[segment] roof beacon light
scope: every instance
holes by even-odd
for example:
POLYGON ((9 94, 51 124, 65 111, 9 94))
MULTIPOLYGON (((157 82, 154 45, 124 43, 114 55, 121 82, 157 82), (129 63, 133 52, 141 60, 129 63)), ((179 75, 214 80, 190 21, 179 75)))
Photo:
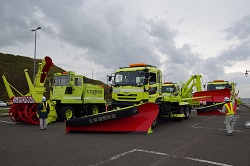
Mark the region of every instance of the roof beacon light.
POLYGON ((144 63, 132 63, 134 64, 129 64, 129 67, 146 67, 148 65, 144 63))
POLYGON ((214 82, 224 82, 224 80, 214 80, 214 82))

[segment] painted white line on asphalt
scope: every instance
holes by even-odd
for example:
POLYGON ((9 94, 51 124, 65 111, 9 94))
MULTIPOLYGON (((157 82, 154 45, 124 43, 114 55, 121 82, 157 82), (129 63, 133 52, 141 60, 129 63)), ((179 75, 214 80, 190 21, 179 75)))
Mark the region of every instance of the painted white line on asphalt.
POLYGON ((192 158, 186 157, 183 158, 187 159, 200 162, 207 163, 215 165, 226 166, 233 166, 231 165, 225 164, 211 161, 199 159, 192 158))
POLYGON ((120 154, 116 156, 110 158, 109 160, 115 160, 130 153, 132 153, 136 151, 136 149, 133 149, 133 150, 120 154))
POLYGON ((206 163, 214 165, 225 166, 234 166, 232 165, 221 163, 216 162, 207 160, 199 159, 194 158, 186 157, 171 155, 165 153, 153 151, 144 150, 140 149, 134 149, 130 151, 128 151, 123 153, 110 158, 106 160, 100 162, 93 165, 89 165, 92 166, 98 166, 111 161, 114 160, 119 159, 119 158, 131 153, 136 152, 141 152, 148 153, 156 155, 166 156, 170 157, 186 159, 186 160, 190 160, 198 162, 206 163))
POLYGON ((15 124, 19 122, 12 122, 0 120, 0 122, 6 123, 15 124))
MULTIPOLYGON (((204 128, 202 127, 195 127, 201 124, 199 123, 193 125, 190 127, 197 128, 204 128)), ((210 117, 202 121, 203 122, 204 122, 214 117, 213 115, 212 117, 210 117)))
POLYGON ((95 164, 89 166, 98 166, 113 160, 115 160, 121 157, 134 152, 137 150, 135 149, 132 150, 127 152, 125 152, 123 153, 115 156, 108 159, 95 164))
MULTIPOLYGON (((207 129, 209 130, 216 129, 216 128, 203 127, 199 126, 197 126, 204 122, 209 120, 210 119, 214 117, 215 116, 212 116, 204 120, 200 123, 195 124, 191 126, 192 128, 207 129)), ((250 133, 250 132, 246 131, 237 130, 233 130, 234 132, 249 133, 250 133)), ((223 129, 217 128, 219 130, 225 130, 227 129, 223 129)), ((236 120, 235 120, 237 123, 237 118, 241 118, 240 117, 236 117, 236 120)))

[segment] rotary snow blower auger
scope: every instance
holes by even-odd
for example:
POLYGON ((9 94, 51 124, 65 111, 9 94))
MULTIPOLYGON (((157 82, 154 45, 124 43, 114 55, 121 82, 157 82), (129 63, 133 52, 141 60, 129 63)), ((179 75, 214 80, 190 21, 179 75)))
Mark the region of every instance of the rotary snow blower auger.
POLYGON ((11 119, 16 122, 21 122, 25 123, 38 125, 39 124, 39 120, 36 113, 37 113, 37 105, 42 102, 41 100, 43 95, 45 91, 45 87, 44 86, 46 78, 51 66, 53 65, 52 60, 50 57, 46 56, 42 61, 40 65, 35 79, 34 86, 28 74, 27 69, 24 70, 26 78, 28 83, 29 89, 29 93, 25 95, 24 95, 16 89, 10 84, 8 82, 4 74, 2 77, 9 97, 11 101, 12 100, 13 104, 8 112, 11 119), (20 96, 15 96, 13 92, 12 93, 12 89, 14 89, 20 96))
POLYGON ((128 133, 132 132, 145 133, 152 133, 151 127, 159 112, 159 108, 157 104, 153 103, 143 103, 145 104, 140 104, 132 106, 122 108, 115 110, 107 111, 96 115, 92 115, 80 118, 70 119, 66 121, 66 133, 73 131, 88 132, 102 132, 128 133))
MULTIPOLYGON (((223 105, 225 104, 224 102, 224 98, 227 97, 231 98, 229 97, 231 96, 230 89, 223 89, 219 90, 212 90, 197 92, 194 93, 193 98, 200 101, 202 106, 197 109, 197 115, 200 116, 204 116, 219 115, 223 115, 216 109, 222 109, 223 105), (202 104, 203 103, 205 104, 202 104)), ((237 103, 233 106, 237 107, 237 103)))

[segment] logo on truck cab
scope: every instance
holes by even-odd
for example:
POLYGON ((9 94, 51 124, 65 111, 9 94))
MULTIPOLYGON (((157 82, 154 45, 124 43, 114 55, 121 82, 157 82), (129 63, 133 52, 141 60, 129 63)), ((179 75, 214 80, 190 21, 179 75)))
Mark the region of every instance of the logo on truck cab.
POLYGON ((102 94, 103 92, 104 91, 100 90, 86 89, 88 90, 86 92, 93 95, 102 94))

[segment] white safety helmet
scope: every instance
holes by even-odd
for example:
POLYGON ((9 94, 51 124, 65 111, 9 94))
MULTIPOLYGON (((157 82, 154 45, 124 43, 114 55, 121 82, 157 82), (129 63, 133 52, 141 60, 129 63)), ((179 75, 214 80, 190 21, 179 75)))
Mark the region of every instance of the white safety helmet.
POLYGON ((42 101, 46 101, 46 97, 44 95, 42 98, 42 101))
POLYGON ((225 97, 224 100, 224 102, 229 102, 231 100, 227 97, 225 97))

